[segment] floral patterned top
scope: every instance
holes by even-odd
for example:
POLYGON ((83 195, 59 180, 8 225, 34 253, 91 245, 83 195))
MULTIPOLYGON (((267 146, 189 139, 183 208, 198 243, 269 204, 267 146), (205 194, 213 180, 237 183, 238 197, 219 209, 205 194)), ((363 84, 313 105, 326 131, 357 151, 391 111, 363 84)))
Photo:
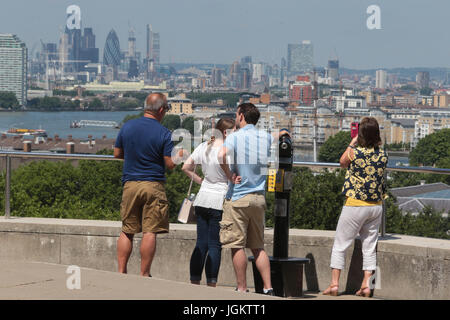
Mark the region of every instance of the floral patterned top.
POLYGON ((383 150, 379 148, 369 148, 357 147, 353 149, 354 153, 354 157, 351 161, 345 177, 345 182, 342 191, 345 196, 358 200, 374 202, 381 201, 386 191, 384 176, 384 171, 387 165, 388 159, 383 150))

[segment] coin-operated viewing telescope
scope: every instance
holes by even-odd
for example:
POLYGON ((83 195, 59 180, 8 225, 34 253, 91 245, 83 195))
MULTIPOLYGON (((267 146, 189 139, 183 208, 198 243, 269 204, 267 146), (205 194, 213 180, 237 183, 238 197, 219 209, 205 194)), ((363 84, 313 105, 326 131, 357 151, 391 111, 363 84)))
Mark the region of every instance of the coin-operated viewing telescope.
MULTIPOLYGON (((302 285, 303 279, 303 264, 309 263, 309 259, 303 258, 293 258, 288 256, 289 244, 289 220, 290 198, 293 182, 293 144, 289 134, 285 133, 279 137, 279 158, 278 169, 269 169, 269 173, 267 185, 267 191, 275 193, 274 220, 273 256, 269 257, 271 266, 271 280, 275 295, 283 297, 299 297, 303 295, 302 285)), ((253 256, 248 259, 252 261, 255 285, 255 290, 258 294, 263 292, 263 283, 255 264, 253 256)), ((286 129, 282 129, 281 131, 287 131, 286 129)))

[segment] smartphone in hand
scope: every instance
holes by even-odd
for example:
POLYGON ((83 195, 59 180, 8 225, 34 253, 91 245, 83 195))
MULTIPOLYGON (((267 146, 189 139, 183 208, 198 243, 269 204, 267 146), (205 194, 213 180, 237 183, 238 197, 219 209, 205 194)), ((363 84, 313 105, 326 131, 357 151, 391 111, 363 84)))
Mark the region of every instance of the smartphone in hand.
POLYGON ((358 135, 359 125, 359 123, 357 122, 352 122, 351 125, 351 137, 352 139, 358 135))

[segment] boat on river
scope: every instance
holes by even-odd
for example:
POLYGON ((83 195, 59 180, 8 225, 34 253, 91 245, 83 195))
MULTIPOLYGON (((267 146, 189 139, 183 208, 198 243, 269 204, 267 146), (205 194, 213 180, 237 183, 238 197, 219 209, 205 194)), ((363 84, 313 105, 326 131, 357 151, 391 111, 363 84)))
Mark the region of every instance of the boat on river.
POLYGON ((41 137, 47 137, 47 133, 45 130, 41 129, 31 129, 15 128, 11 128, 6 132, 9 134, 23 136, 29 136, 29 135, 41 137))

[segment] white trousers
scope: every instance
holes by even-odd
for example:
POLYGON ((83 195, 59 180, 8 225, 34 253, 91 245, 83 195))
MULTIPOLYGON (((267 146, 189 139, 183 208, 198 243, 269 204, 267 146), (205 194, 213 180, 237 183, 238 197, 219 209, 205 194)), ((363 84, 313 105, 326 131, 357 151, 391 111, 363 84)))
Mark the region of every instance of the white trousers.
POLYGON ((378 238, 378 232, 382 216, 382 205, 368 206, 357 207, 343 206, 341 214, 338 223, 333 247, 331 257, 331 268, 343 270, 345 266, 345 255, 346 251, 351 245, 358 234, 359 233, 362 244, 363 264, 362 270, 376 270, 376 246, 378 238))

